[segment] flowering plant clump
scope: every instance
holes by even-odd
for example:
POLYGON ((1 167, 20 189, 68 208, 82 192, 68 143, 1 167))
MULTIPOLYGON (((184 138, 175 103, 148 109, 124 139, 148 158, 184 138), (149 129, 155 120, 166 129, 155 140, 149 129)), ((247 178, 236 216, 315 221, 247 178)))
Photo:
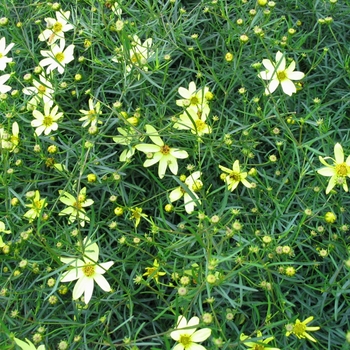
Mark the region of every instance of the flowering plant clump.
POLYGON ((268 350, 309 348, 343 350, 348 349, 350 305, 348 294, 350 262, 349 188, 350 166, 349 108, 350 60, 346 31, 349 26, 349 6, 345 0, 299 1, 297 8, 294 0, 178 1, 109 0, 97 1, 23 1, 2 1, 0 24, 0 295, 1 325, 0 349, 170 349, 179 350, 234 349, 268 350))

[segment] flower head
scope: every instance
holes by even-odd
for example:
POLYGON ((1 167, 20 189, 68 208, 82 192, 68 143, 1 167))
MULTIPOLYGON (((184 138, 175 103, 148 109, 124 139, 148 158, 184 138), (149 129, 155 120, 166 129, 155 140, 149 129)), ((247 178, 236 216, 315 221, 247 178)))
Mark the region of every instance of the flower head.
POLYGON ((11 62, 13 58, 9 58, 6 56, 7 54, 15 44, 13 43, 9 44, 6 48, 6 41, 5 37, 2 37, 0 40, 0 71, 4 71, 6 67, 7 63, 11 62))
POLYGON ((34 80, 33 81, 33 86, 29 87, 23 89, 23 94, 33 96, 33 98, 29 101, 29 105, 36 107, 38 103, 42 100, 45 104, 49 104, 47 105, 52 106, 54 102, 52 96, 54 91, 51 82, 48 80, 46 78, 42 73, 39 77, 40 81, 34 80))
POLYGON ((32 222, 42 214, 43 209, 47 206, 46 199, 41 199, 40 197, 40 193, 37 189, 33 198, 31 198, 31 204, 26 204, 26 207, 30 208, 23 216, 25 217, 24 218, 28 219, 30 223, 32 222))
POLYGON ((80 112, 85 115, 78 120, 80 121, 84 121, 81 127, 85 127, 91 124, 91 126, 96 126, 96 124, 102 124, 102 121, 99 121, 98 118, 101 114, 102 113, 100 109, 100 104, 99 100, 96 104, 93 103, 93 99, 89 98, 89 110, 80 110, 80 112))
POLYGON ((3 84, 8 81, 7 80, 12 76, 10 74, 6 74, 1 76, 0 77, 0 93, 6 93, 11 90, 11 87, 8 85, 3 84))
POLYGON ((142 275, 145 276, 149 276, 155 280, 157 282, 155 283, 159 283, 159 277, 166 275, 166 272, 163 272, 159 271, 159 264, 157 260, 158 259, 155 259, 152 267, 147 267, 145 268, 146 272, 142 275))
POLYGON ((69 223, 73 223, 77 218, 81 226, 85 227, 85 221, 89 222, 90 218, 86 214, 85 207, 91 206, 95 202, 91 199, 86 199, 86 186, 80 190, 78 197, 76 197, 65 191, 59 189, 60 198, 58 199, 68 207, 64 209, 59 213, 60 216, 65 215, 69 215, 69 220, 68 218, 69 223))
POLYGON ((252 185, 245 179, 248 175, 248 173, 246 172, 241 172, 239 162, 237 159, 233 164, 232 170, 223 166, 219 165, 219 168, 223 171, 224 171, 223 177, 225 181, 228 186, 228 188, 231 192, 237 187, 240 182, 242 182, 242 184, 248 188, 251 188, 252 185))
POLYGON ((120 135, 113 137, 113 141, 118 144, 129 146, 125 149, 124 149, 122 153, 120 154, 119 159, 121 162, 125 162, 131 159, 135 152, 135 147, 131 145, 134 140, 139 138, 138 137, 136 131, 133 130, 135 129, 130 128, 128 129, 119 127, 117 128, 118 132, 122 135, 120 135))
POLYGON ((58 109, 57 105, 51 109, 50 104, 45 104, 44 107, 44 114, 37 110, 34 110, 32 113, 35 118, 31 123, 31 127, 32 126, 36 128, 35 132, 37 136, 39 136, 44 132, 45 135, 51 134, 49 133, 54 130, 54 131, 58 129, 58 126, 57 121, 63 116, 63 112, 57 113, 58 109))
POLYGON ((167 167, 169 167, 170 171, 176 176, 178 170, 178 166, 177 159, 183 159, 188 157, 188 153, 184 150, 180 150, 177 148, 173 148, 163 142, 159 135, 157 131, 154 127, 150 125, 146 125, 146 131, 148 135, 154 144, 144 144, 144 143, 136 145, 135 148, 147 154, 151 154, 152 158, 146 160, 143 165, 144 167, 148 167, 153 165, 159 162, 158 174, 160 178, 164 178, 167 167))
POLYGON ((196 192, 198 192, 203 186, 202 180, 199 180, 201 173, 200 171, 196 171, 185 179, 184 183, 184 187, 180 186, 175 189, 170 193, 169 197, 171 202, 173 202, 179 199, 183 196, 184 198, 185 209, 188 214, 190 214, 194 211, 194 207, 197 205, 196 202, 201 203, 198 196, 196 192))
POLYGON ((65 40, 61 39, 59 45, 55 44, 51 45, 50 50, 40 50, 41 55, 45 57, 38 63, 43 67, 47 66, 46 73, 48 74, 56 68, 61 75, 64 72, 65 66, 74 59, 73 51, 75 46, 70 44, 66 49, 65 46, 65 40))
POLYGON ((318 326, 310 327, 306 325, 312 321, 314 317, 310 316, 305 320, 302 323, 298 318, 294 324, 290 324, 286 326, 287 329, 286 336, 288 336, 292 334, 296 335, 299 339, 306 338, 313 342, 317 342, 318 341, 306 332, 309 331, 316 331, 320 329, 318 326))
POLYGON ((207 115, 197 110, 191 108, 187 108, 179 117, 179 120, 172 126, 176 129, 181 130, 191 130, 192 133, 200 136, 211 133, 211 127, 205 123, 207 115))
POLYGON ((298 71, 294 71, 296 64, 294 60, 292 60, 288 68, 286 68, 286 60, 283 54, 279 50, 276 54, 276 63, 265 58, 262 62, 266 69, 265 71, 260 72, 258 76, 262 79, 270 81, 267 86, 265 90, 266 95, 273 93, 277 88, 280 83, 283 91, 283 92, 290 96, 296 92, 296 87, 292 80, 300 80, 304 78, 305 74, 298 71))
POLYGON ((76 280, 77 281, 73 290, 73 300, 76 300, 84 294, 84 300, 87 305, 91 299, 94 288, 94 281, 106 292, 109 292, 111 289, 110 285, 103 275, 114 263, 113 261, 102 263, 98 263, 99 249, 97 243, 94 243, 86 236, 83 242, 84 248, 84 255, 82 259, 60 258, 62 262, 69 265, 70 269, 61 277, 61 282, 70 282, 76 280))
MULTIPOLYGON (((247 336, 243 333, 240 336, 240 341, 244 342, 244 345, 248 347, 248 349, 255 350, 281 350, 278 348, 267 346, 264 345, 267 344, 275 338, 273 336, 269 337, 263 340, 252 341, 248 340, 252 338, 247 336)), ((257 331, 257 337, 260 338, 262 337, 262 333, 259 331, 257 331)))
POLYGON ((130 209, 131 215, 131 220, 135 220, 135 226, 136 228, 139 224, 141 220, 141 218, 147 218, 148 216, 147 214, 143 213, 143 209, 139 207, 135 207, 130 209))
POLYGON ((47 27, 39 36, 39 41, 43 41, 47 40, 49 45, 53 44, 56 40, 60 39, 64 39, 64 33, 74 28, 74 26, 68 22, 70 15, 70 11, 63 12, 58 10, 56 13, 56 18, 45 18, 46 23, 47 27))
POLYGON ((45 350, 45 346, 44 345, 40 345, 37 349, 35 346, 31 341, 26 338, 25 339, 26 342, 23 341, 17 338, 14 338, 15 343, 23 350, 45 350))
POLYGON ((199 318, 195 316, 191 318, 188 322, 184 316, 178 316, 176 330, 172 331, 170 335, 172 339, 178 342, 172 350, 205 350, 205 347, 196 343, 206 340, 211 334, 211 329, 207 328, 196 330, 199 323, 199 318))
POLYGON ((344 162, 344 154, 342 146, 337 142, 334 147, 334 154, 335 158, 327 157, 319 157, 320 162, 325 166, 317 171, 320 175, 331 177, 328 183, 326 190, 326 195, 337 185, 342 185, 344 190, 344 191, 348 192, 348 186, 346 181, 346 177, 350 177, 350 154, 344 162), (333 165, 328 164, 325 160, 329 159, 333 160, 333 165))

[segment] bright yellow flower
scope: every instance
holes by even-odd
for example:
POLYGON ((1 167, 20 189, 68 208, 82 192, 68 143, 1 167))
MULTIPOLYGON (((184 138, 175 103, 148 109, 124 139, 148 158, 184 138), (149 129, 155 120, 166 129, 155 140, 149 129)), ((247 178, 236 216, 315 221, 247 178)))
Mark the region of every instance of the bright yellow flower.
POLYGON ((238 185, 241 181, 243 183, 242 184, 248 188, 251 188, 252 185, 245 179, 248 175, 248 173, 246 172, 241 172, 239 162, 237 159, 233 164, 232 170, 223 166, 219 165, 219 168, 227 174, 224 174, 225 178, 224 178, 229 190, 232 192, 238 185))
POLYGON ((283 54, 279 50, 276 54, 276 62, 271 61, 267 59, 263 59, 262 63, 265 66, 266 70, 259 73, 259 77, 264 80, 270 80, 265 90, 266 95, 273 93, 277 89, 278 85, 281 85, 283 92, 290 96, 296 92, 296 87, 292 80, 300 80, 304 78, 305 74, 298 71, 294 71, 296 64, 294 60, 290 63, 289 68, 286 68, 286 60, 283 54))
POLYGON ((314 317, 310 316, 305 320, 302 323, 298 318, 295 323, 286 326, 287 329, 286 336, 288 336, 292 334, 296 335, 299 339, 306 338, 313 342, 317 342, 318 341, 306 332, 309 331, 316 331, 320 329, 318 326, 310 327, 306 325, 312 321, 314 317))
MULTIPOLYGON (((281 350, 278 348, 268 346, 264 346, 273 340, 275 338, 272 336, 267 338, 263 340, 263 339, 255 341, 245 341, 251 339, 251 337, 246 336, 243 332, 240 336, 240 341, 244 342, 244 345, 248 347, 248 349, 253 350, 281 350)), ((257 338, 262 338, 262 333, 259 331, 257 331, 257 338)))
POLYGON ((184 316, 178 316, 177 324, 175 330, 170 333, 172 339, 178 342, 172 350, 206 350, 205 347, 196 343, 206 340, 211 334, 211 329, 207 328, 196 330, 199 323, 199 318, 195 316, 191 318, 188 322, 184 316))
POLYGON ((157 260, 158 259, 155 259, 152 267, 147 267, 145 268, 146 272, 142 275, 145 276, 149 276, 155 280, 157 284, 158 282, 159 284, 159 277, 166 275, 166 273, 164 272, 159 271, 159 264, 157 260))
POLYGON ((334 151, 335 159, 328 157, 319 157, 320 162, 327 167, 319 169, 317 172, 322 175, 331 177, 329 181, 328 185, 326 189, 326 195, 337 185, 342 185, 344 190, 344 191, 348 192, 348 186, 346 181, 346 177, 350 177, 350 154, 344 162, 344 154, 342 146, 337 142, 334 147, 334 151), (328 164, 325 160, 329 159, 333 160, 333 165, 328 164))
POLYGON ((131 209, 130 208, 131 214, 131 219, 134 220, 135 220, 135 226, 136 228, 139 224, 142 217, 144 218, 148 217, 148 215, 144 213, 142 213, 142 208, 136 207, 131 209))
POLYGON ((34 196, 31 200, 32 202, 31 204, 27 204, 26 207, 30 208, 23 216, 27 219, 28 219, 30 223, 32 222, 42 214, 43 209, 47 206, 46 199, 40 199, 40 193, 37 189, 34 196))

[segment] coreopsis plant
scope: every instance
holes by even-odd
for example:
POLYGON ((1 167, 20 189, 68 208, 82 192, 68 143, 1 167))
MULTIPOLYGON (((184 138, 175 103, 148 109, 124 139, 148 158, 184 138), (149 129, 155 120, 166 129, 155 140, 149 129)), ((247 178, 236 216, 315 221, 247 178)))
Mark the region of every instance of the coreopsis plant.
POLYGON ((146 272, 142 275, 144 276, 148 276, 156 281, 156 283, 159 283, 159 277, 166 275, 166 272, 159 271, 159 264, 157 260, 158 259, 155 259, 152 267, 147 267, 145 268, 146 272))
POLYGON ((75 45, 71 44, 65 48, 65 40, 61 38, 59 46, 56 43, 52 45, 49 50, 43 50, 39 51, 44 58, 39 63, 42 68, 47 66, 46 71, 47 74, 56 69, 60 74, 64 73, 65 66, 75 58, 73 54, 75 45))
POLYGON ((26 204, 26 207, 31 208, 22 216, 25 218, 31 223, 36 219, 42 215, 43 209, 47 206, 46 199, 47 198, 41 199, 40 193, 37 189, 34 193, 34 197, 30 198, 31 202, 30 204, 26 204))
POLYGON ((172 126, 176 129, 181 130, 191 130, 192 133, 201 136, 205 134, 210 134, 212 130, 210 126, 205 123, 207 116, 206 114, 199 111, 191 108, 187 108, 179 117, 177 122, 172 126))
POLYGON ((276 62, 271 61, 268 59, 263 59, 262 63, 266 69, 258 74, 259 78, 269 81, 268 85, 267 85, 265 90, 265 94, 268 95, 272 93, 276 90, 280 84, 284 93, 290 96, 296 92, 296 87, 293 81, 296 80, 300 80, 304 78, 305 74, 299 71, 295 71, 296 63, 293 59, 290 64, 286 69, 286 60, 283 54, 279 50, 276 54, 276 62))
POLYGON ((348 177, 350 177, 350 154, 347 158, 345 162, 344 158, 344 154, 343 149, 340 143, 336 143, 334 147, 334 158, 330 157, 323 157, 319 156, 320 162, 326 166, 316 171, 323 176, 330 177, 326 191, 327 195, 337 184, 343 187, 344 191, 348 192, 348 187, 346 179, 348 177), (328 164, 325 160, 330 159, 333 161, 333 165, 328 164))
POLYGON ((12 61, 12 58, 8 58, 7 55, 8 53, 12 48, 15 44, 13 43, 9 44, 6 48, 6 41, 5 37, 2 37, 0 40, 0 71, 4 71, 8 63, 12 61))
POLYGON ((28 103, 28 109, 32 109, 36 108, 38 104, 42 100, 44 104, 48 104, 49 106, 53 106, 54 101, 52 96, 54 92, 52 84, 49 80, 47 80, 44 74, 39 74, 39 81, 33 79, 33 86, 24 88, 22 90, 25 95, 33 96, 31 100, 28 103))
POLYGON ((65 39, 65 32, 74 29, 74 26, 68 22, 70 15, 70 11, 63 12, 61 11, 56 11, 56 19, 51 17, 45 18, 47 28, 39 35, 39 41, 47 41, 50 46, 52 44, 59 39, 65 39))
POLYGON ((312 321, 314 317, 312 316, 311 316, 309 317, 303 321, 300 321, 298 318, 294 324, 289 324, 286 326, 287 332, 286 331, 286 336, 288 336, 292 334, 296 335, 299 339, 306 338, 313 342, 317 342, 318 341, 307 332, 312 331, 316 331, 320 329, 320 327, 319 326, 315 326, 311 327, 306 325, 312 321))
POLYGON ((60 260, 69 266, 69 270, 62 275, 61 282, 69 282, 77 280, 73 290, 73 300, 76 300, 84 294, 84 301, 87 305, 90 302, 94 288, 94 281, 98 284, 103 291, 108 292, 112 290, 109 283, 103 275, 115 263, 112 261, 102 263, 98 263, 99 255, 99 248, 97 243, 93 242, 87 237, 85 237, 83 242, 84 252, 82 259, 76 258, 67 258, 61 257, 60 260))
POLYGON ((178 316, 177 324, 176 325, 176 329, 170 333, 171 338, 177 342, 179 342, 174 346, 173 350, 205 350, 205 347, 196 343, 205 341, 211 334, 211 329, 205 328, 197 330, 199 323, 199 318, 195 316, 193 317, 187 322, 185 316, 178 316))
POLYGON ((23 341, 17 338, 14 338, 15 343, 23 350, 46 350, 45 345, 41 345, 38 347, 35 346, 31 341, 26 338, 25 337, 25 341, 23 341))
POLYGON ((200 191, 203 186, 202 180, 199 180, 201 173, 200 171, 196 171, 186 178, 184 182, 184 187, 180 186, 175 189, 169 194, 169 198, 172 203, 184 196, 184 202, 186 213, 190 214, 194 211, 194 207, 197 206, 197 202, 201 203, 198 196, 196 192, 200 191))
POLYGON ((203 88, 197 89, 195 82, 189 82, 189 88, 187 89, 183 87, 179 87, 178 93, 184 98, 176 100, 176 104, 187 109, 193 109, 197 113, 198 111, 201 115, 201 119, 205 118, 209 115, 210 109, 208 102, 213 98, 213 94, 210 92, 208 87, 206 86, 203 88))
POLYGON ((95 105, 92 98, 90 98, 88 103, 89 105, 89 110, 80 110, 80 111, 84 116, 79 119, 79 121, 83 121, 82 127, 85 127, 91 125, 91 126, 95 126, 98 124, 102 124, 102 121, 98 120, 99 117, 102 113, 99 100, 95 105))
MULTIPOLYGON (((244 343, 244 345, 248 347, 248 349, 253 350, 281 350, 278 348, 268 346, 266 345, 274 339, 274 337, 273 336, 269 337, 268 338, 255 341, 250 341, 251 337, 248 336, 243 333, 240 336, 240 341, 244 343)), ((257 331, 257 338, 262 338, 262 333, 259 331, 257 331)))
POLYGON ((145 127, 147 134, 153 142, 155 144, 148 144, 142 143, 135 146, 136 149, 143 152, 152 158, 146 160, 143 165, 144 167, 148 167, 153 165, 159 162, 158 173, 160 179, 164 178, 167 166, 173 174, 176 175, 178 171, 178 166, 177 159, 183 159, 188 157, 188 153, 185 151, 177 148, 173 148, 163 142, 159 135, 157 131, 154 127, 150 125, 146 125, 145 127))
POLYGON ((80 225, 83 227, 85 226, 85 222, 89 222, 90 218, 86 214, 85 208, 92 205, 95 202, 91 199, 86 199, 86 187, 82 188, 77 196, 73 196, 73 195, 63 190, 59 190, 60 195, 59 200, 68 207, 59 212, 59 216, 69 215, 68 221, 70 224, 78 220, 80 225))
POLYGON ((58 125, 57 121, 64 116, 62 111, 58 113, 58 105, 55 106, 51 109, 50 103, 49 105, 48 103, 44 105, 44 114, 35 108, 32 113, 35 119, 31 121, 31 126, 36 128, 35 133, 39 137, 43 132, 45 135, 49 135, 51 131, 54 131, 58 129, 58 125))
POLYGON ((119 159, 121 162, 125 162, 131 159, 133 156, 135 152, 135 147, 131 145, 135 139, 139 139, 139 137, 134 129, 130 128, 129 129, 118 127, 117 129, 120 134, 114 137, 113 136, 113 141, 118 144, 124 145, 129 147, 124 149, 122 153, 120 154, 119 159))
POLYGON ((1 76, 0 77, 0 93, 6 93, 11 90, 11 87, 9 85, 5 85, 5 84, 9 78, 12 76, 9 74, 5 74, 1 76))
POLYGON ((225 181, 228 186, 228 190, 233 191, 238 186, 241 181, 243 183, 242 184, 248 188, 250 188, 253 186, 245 179, 248 175, 248 173, 246 172, 242 172, 240 168, 239 161, 240 160, 236 160, 233 164, 232 169, 230 169, 219 164, 219 168, 224 172, 221 176, 221 178, 225 181))

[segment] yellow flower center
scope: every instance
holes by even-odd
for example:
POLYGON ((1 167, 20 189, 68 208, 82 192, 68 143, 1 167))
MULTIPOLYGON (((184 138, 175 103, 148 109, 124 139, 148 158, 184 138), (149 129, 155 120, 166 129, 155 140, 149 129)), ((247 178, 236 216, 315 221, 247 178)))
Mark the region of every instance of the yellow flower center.
POLYGON ((142 62, 142 58, 143 58, 141 54, 139 53, 134 53, 131 57, 130 59, 133 64, 143 63, 142 62))
POLYGON ((278 71, 277 73, 277 77, 280 82, 283 81, 287 78, 287 76, 285 72, 286 71, 278 71))
POLYGON ((60 22, 57 22, 53 25, 52 30, 54 33, 57 33, 61 31, 63 26, 60 22))
POLYGON ((199 119, 195 120, 196 129, 199 133, 200 132, 204 131, 207 125, 206 124, 206 123, 199 119))
POLYGON ((1 53, 0 54, 0 59, 3 57, 5 56, 1 53))
POLYGON ((34 200, 33 203, 33 207, 38 210, 40 211, 41 210, 43 205, 43 201, 39 200, 34 200))
POLYGON ((88 264, 86 264, 82 269, 83 272, 85 276, 90 277, 92 277, 95 273, 95 265, 94 265, 90 263, 88 264))
POLYGON ((293 332, 296 336, 300 337, 304 337, 304 336, 306 329, 306 325, 300 322, 299 322, 295 324, 293 328, 293 332))
POLYGON ((263 350, 266 348, 262 345, 256 344, 252 347, 252 350, 263 350))
POLYGON ((195 192, 199 192, 203 186, 203 185, 202 181, 198 180, 197 181, 196 180, 192 186, 192 190, 195 192))
POLYGON ((187 334, 183 334, 180 336, 179 343, 184 346, 184 349, 186 349, 192 344, 191 337, 191 336, 187 334))
POLYGON ((232 172, 229 174, 229 178, 234 181, 240 181, 241 179, 240 173, 232 172))
POLYGON ((160 152, 164 155, 168 155, 170 152, 170 147, 168 145, 164 145, 160 147, 160 152))
POLYGON ((43 85, 39 85, 38 89, 37 87, 39 93, 44 94, 46 91, 46 87, 43 85))
POLYGON ((78 210, 81 210, 82 208, 82 206, 79 200, 75 202, 74 202, 72 206, 78 210))
POLYGON ((192 95, 194 96, 191 96, 190 100, 190 104, 193 105, 198 105, 200 101, 199 100, 197 96, 196 95, 192 95))
POLYGON ((59 62, 62 62, 64 59, 64 54, 61 52, 60 52, 55 55, 55 59, 59 62))
POLYGON ((350 172, 350 166, 349 168, 345 162, 344 163, 338 164, 336 164, 335 169, 337 175, 340 176, 347 176, 350 172))
POLYGON ((42 123, 45 127, 49 127, 52 126, 53 122, 53 119, 51 115, 47 115, 46 117, 45 115, 42 123))

